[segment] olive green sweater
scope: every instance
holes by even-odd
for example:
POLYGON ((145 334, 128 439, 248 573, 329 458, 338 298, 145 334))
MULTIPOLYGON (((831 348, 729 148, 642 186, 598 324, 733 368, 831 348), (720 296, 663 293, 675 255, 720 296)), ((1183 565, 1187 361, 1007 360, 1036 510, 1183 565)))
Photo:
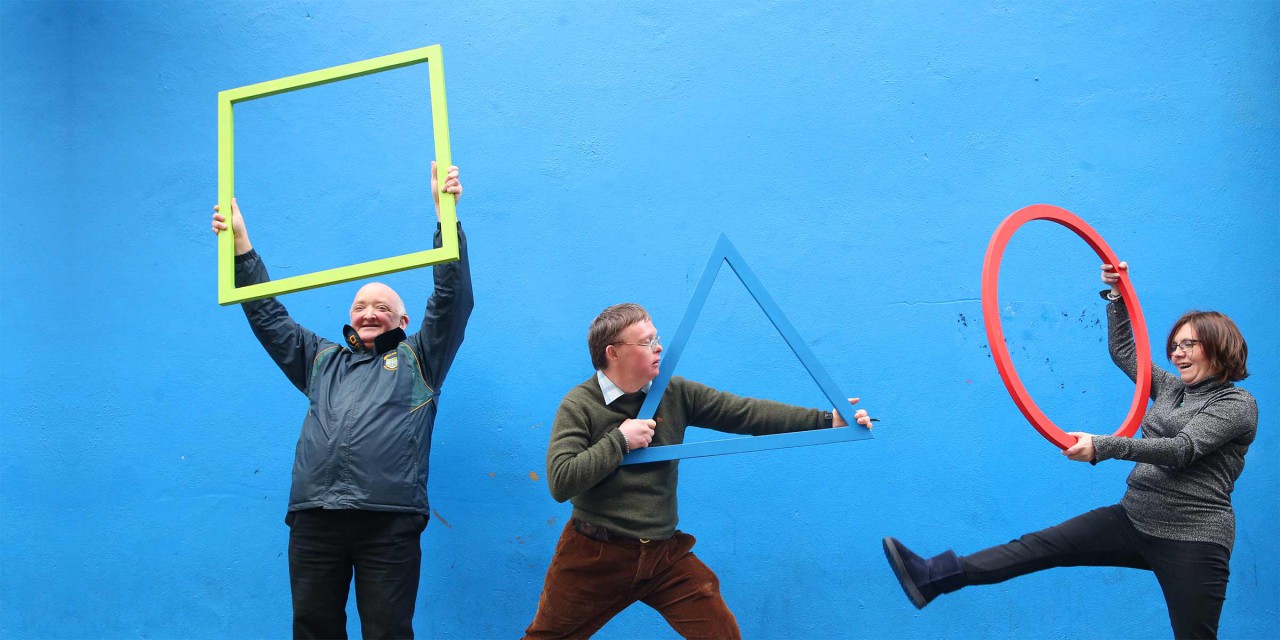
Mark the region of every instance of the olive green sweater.
MULTIPOLYGON (((626 393, 607 406, 595 375, 571 390, 561 402, 553 426, 547 454, 548 485, 556 501, 572 500, 574 518, 602 526, 618 535, 646 539, 667 539, 674 534, 678 520, 677 504, 678 460, 621 466, 626 444, 619 427, 624 420, 636 417, 646 393, 626 393)), ((821 410, 801 408, 772 401, 739 397, 673 375, 655 415, 657 424, 651 446, 682 444, 687 425, 744 435, 765 435, 809 430, 827 427, 821 410)))

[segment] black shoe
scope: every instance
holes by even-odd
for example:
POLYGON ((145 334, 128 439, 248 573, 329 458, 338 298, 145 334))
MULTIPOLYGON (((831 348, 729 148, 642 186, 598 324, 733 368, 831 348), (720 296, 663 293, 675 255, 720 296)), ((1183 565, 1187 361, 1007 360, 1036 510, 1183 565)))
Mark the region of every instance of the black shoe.
POLYGON ((921 609, 939 595, 954 591, 964 586, 964 572, 955 553, 949 550, 930 559, 924 559, 908 549, 893 537, 884 537, 882 544, 887 559, 908 598, 917 609, 921 609))

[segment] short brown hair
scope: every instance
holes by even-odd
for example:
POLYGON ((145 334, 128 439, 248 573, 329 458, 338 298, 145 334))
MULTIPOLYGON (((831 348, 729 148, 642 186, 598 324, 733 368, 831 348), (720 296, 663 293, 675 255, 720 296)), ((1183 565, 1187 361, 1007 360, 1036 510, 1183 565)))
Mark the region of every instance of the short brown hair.
POLYGON ((1215 311, 1203 311, 1193 310, 1186 313, 1175 322, 1166 341, 1166 357, 1171 361, 1174 350, 1174 337, 1184 325, 1190 324, 1197 334, 1198 342, 1210 364, 1216 370, 1215 377, 1225 382, 1243 380, 1249 375, 1246 367, 1248 352, 1247 344, 1237 326, 1228 316, 1215 311))
POLYGON ((621 303, 609 307, 602 311, 591 324, 588 334, 588 345, 593 365, 597 370, 604 370, 607 366, 606 349, 609 344, 617 341, 620 333, 633 324, 651 319, 649 315, 640 305, 633 303, 621 303))

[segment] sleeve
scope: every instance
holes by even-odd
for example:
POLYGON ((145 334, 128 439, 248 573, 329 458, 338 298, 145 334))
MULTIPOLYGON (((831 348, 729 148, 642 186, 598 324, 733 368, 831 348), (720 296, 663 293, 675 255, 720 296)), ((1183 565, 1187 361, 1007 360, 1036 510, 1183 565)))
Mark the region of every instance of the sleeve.
MULTIPOLYGON (((1112 301, 1107 306, 1108 332, 1109 349, 1113 361, 1130 379, 1136 381, 1137 375, 1136 351, 1130 318, 1123 301, 1112 301)), ((1152 375, 1151 398, 1155 399, 1167 392, 1182 386, 1181 380, 1158 366, 1153 362, 1148 362, 1152 375)))
POLYGON ((1250 394, 1240 391, 1212 400, 1191 419, 1185 428, 1175 436, 1166 438, 1131 438, 1107 436, 1094 436, 1095 460, 1120 459, 1181 469, 1186 467, 1230 442, 1255 431, 1257 423, 1257 403, 1250 394))
POLYGON ((624 437, 618 428, 613 427, 595 443, 591 443, 590 422, 586 410, 567 397, 559 406, 553 425, 547 453, 547 465, 548 485, 554 499, 558 502, 564 502, 594 487, 616 470, 621 463, 626 450, 624 437))
POLYGON ((822 411, 794 406, 768 400, 743 397, 717 390, 693 381, 683 380, 681 387, 689 417, 688 424, 724 432, 745 435, 769 435, 818 429, 827 427, 822 411))
MULTIPOLYGON (((273 297, 241 303, 242 308, 254 334, 267 352, 294 385, 305 394, 308 389, 312 361, 319 351, 332 343, 317 336, 294 321, 282 304, 273 297)), ((265 265, 255 249, 235 257, 236 286, 245 286, 270 281, 265 265)))
MULTIPOLYGON (((465 329, 474 306, 466 238, 458 222, 459 260, 433 266, 434 290, 427 304, 419 331, 408 338, 411 345, 419 354, 424 377, 434 389, 439 390, 464 338, 465 329)), ((442 243, 441 231, 438 224, 433 241, 433 247, 440 247, 442 243)))

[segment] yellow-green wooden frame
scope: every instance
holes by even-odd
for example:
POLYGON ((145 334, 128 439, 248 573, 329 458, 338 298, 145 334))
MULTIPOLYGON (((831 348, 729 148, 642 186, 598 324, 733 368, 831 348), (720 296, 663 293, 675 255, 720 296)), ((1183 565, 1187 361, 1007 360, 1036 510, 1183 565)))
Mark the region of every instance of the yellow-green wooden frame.
MULTIPOLYGON (((221 212, 230 212, 234 189, 234 149, 233 106, 239 103, 422 63, 427 63, 434 138, 437 179, 442 186, 451 163, 450 145, 441 48, 439 44, 218 92, 218 200, 221 212)), ((457 260, 459 254, 454 194, 440 193, 440 221, 442 232, 442 247, 300 275, 237 288, 234 279, 234 239, 232 231, 220 233, 218 251, 218 301, 222 306, 457 260)))

